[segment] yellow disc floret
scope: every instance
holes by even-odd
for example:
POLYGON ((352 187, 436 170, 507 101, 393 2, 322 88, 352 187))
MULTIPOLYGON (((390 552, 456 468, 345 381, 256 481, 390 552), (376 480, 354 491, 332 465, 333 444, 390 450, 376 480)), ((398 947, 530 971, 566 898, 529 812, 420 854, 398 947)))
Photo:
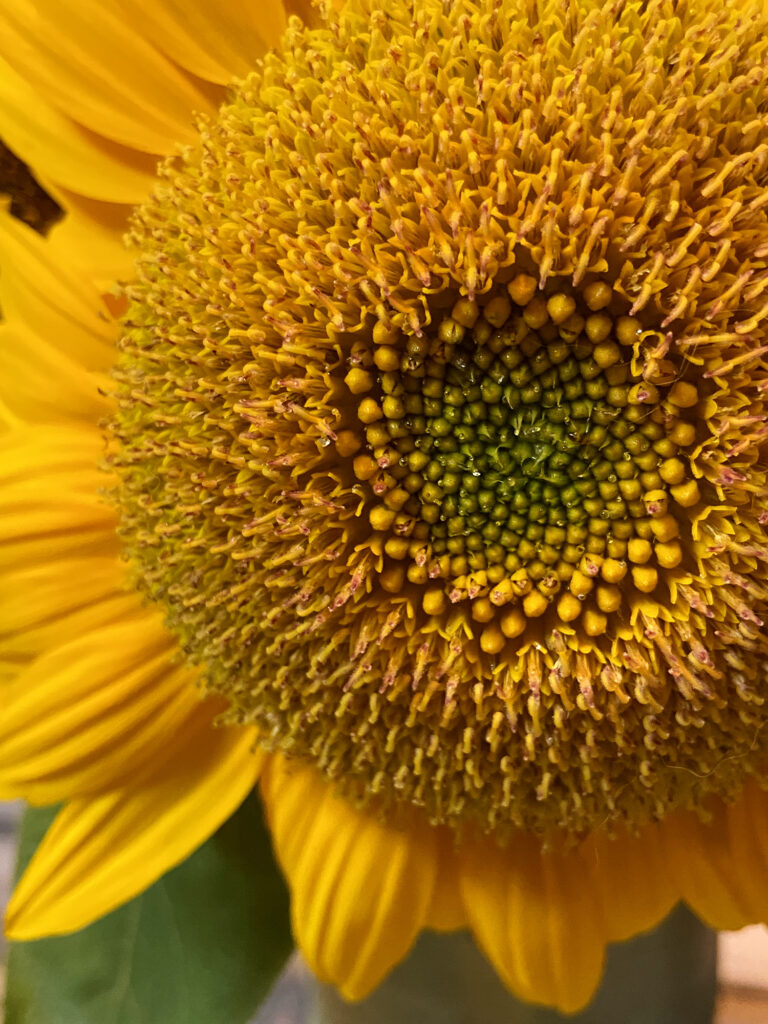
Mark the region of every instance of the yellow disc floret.
POLYGON ((768 16, 708 0, 614 4, 519 0, 351 0, 314 30, 292 23, 283 48, 238 85, 216 121, 201 123, 201 145, 164 165, 162 184, 132 224, 138 261, 116 374, 119 410, 112 428, 124 544, 141 586, 157 602, 209 686, 229 698, 231 719, 256 723, 264 743, 312 760, 355 799, 422 805, 434 821, 579 833, 617 821, 644 822, 738 789, 747 774, 766 774, 767 451, 768 116, 764 111, 768 16))

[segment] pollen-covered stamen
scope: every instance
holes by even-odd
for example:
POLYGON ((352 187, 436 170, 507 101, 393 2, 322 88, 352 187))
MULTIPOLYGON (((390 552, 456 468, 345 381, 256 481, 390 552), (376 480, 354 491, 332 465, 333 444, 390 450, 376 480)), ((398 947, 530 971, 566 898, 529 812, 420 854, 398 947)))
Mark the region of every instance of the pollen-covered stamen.
POLYGON ((691 570, 689 511, 701 498, 687 458, 697 437, 696 410, 703 398, 697 385, 683 378, 691 367, 667 358, 664 368, 646 354, 664 344, 664 336, 618 310, 625 304, 599 279, 577 290, 539 289, 535 277, 519 271, 504 287, 493 289, 478 302, 460 298, 434 329, 409 338, 379 322, 375 325, 365 367, 352 365, 344 379, 356 408, 361 444, 355 445, 354 474, 369 487, 372 542, 385 553, 379 583, 389 593, 404 593, 431 616, 468 601, 472 621, 484 624, 479 641, 484 652, 496 654, 533 624, 538 632, 580 619, 577 628, 590 637, 604 634, 612 613, 630 614, 640 598, 656 591, 663 576, 683 565, 685 551, 691 570))

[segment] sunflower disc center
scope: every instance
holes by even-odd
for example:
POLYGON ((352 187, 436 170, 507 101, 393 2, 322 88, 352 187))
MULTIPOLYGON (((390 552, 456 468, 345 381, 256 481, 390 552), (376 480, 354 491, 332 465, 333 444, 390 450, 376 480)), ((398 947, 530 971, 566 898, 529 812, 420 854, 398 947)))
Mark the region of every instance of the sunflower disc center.
POLYGON ((390 561, 380 577, 385 591, 423 587, 422 609, 439 615, 449 603, 471 600, 473 620, 489 624, 482 634, 482 647, 494 654, 542 615, 568 622, 581 618, 581 626, 590 637, 605 632, 608 615, 622 607, 623 594, 652 594, 659 582, 659 570, 673 570, 683 562, 679 523, 669 506, 691 506, 700 495, 680 456, 695 439, 695 426, 684 415, 699 399, 697 387, 680 379, 677 366, 665 366, 656 385, 632 371, 633 346, 643 333, 639 319, 612 311, 621 306, 608 286, 598 280, 580 291, 538 290, 535 278, 521 273, 480 302, 460 298, 431 335, 405 339, 380 324, 373 330, 375 374, 354 364, 345 380, 351 393, 361 396, 356 413, 365 426, 368 452, 355 459, 355 473, 372 483, 371 525, 388 534, 383 548, 390 561))
POLYGON ((766 14, 732 5, 563 5, 555 0, 477 4, 469 0, 357 0, 325 7, 322 26, 289 24, 283 44, 238 84, 215 119, 200 122, 200 142, 165 163, 155 194, 135 216, 136 276, 121 339, 110 447, 122 539, 138 587, 163 607, 169 626, 209 687, 226 697, 231 720, 257 724, 261 742, 313 762, 353 800, 421 806, 434 822, 581 835, 592 829, 661 819, 675 808, 700 806, 708 793, 735 797, 749 774, 766 775, 768 564, 768 449, 765 152, 766 14))

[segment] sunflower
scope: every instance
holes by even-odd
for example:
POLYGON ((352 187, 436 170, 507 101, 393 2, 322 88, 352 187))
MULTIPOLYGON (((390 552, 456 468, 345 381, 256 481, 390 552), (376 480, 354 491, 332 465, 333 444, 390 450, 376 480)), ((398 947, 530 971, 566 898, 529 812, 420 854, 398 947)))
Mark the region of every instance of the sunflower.
POLYGON ((768 850, 766 440, 768 233, 768 16, 760 4, 498 0, 349 0, 343 4, 77 0, 7 0, 0 14, 0 133, 67 212, 45 240, 4 215, 0 221, 2 562, 2 796, 64 805, 19 884, 7 914, 13 939, 72 932, 134 896, 203 842, 258 784, 292 898, 293 933, 312 969, 351 1000, 366 996, 407 952, 422 929, 470 929, 508 987, 523 998, 576 1011, 598 984, 605 945, 649 929, 683 900, 709 925, 731 929, 768 918, 768 850))

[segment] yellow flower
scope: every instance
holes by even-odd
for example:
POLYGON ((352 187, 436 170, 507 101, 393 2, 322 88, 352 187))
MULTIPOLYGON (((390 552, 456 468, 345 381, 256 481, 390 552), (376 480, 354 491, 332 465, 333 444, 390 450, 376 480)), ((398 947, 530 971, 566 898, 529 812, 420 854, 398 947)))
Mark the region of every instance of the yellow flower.
POLYGON ((73 931, 131 897, 205 840, 259 779, 278 856, 291 887, 293 931, 312 968, 351 999, 366 995, 405 954, 422 928, 470 928, 505 982, 520 996, 575 1011, 595 991, 605 945, 652 927, 680 899, 717 928, 768 919, 765 666, 768 562, 765 440, 768 114, 762 113, 768 21, 759 4, 594 2, 351 0, 340 10, 274 3, 73 0, 62 23, 60 0, 6 0, 0 19, 0 130, 68 212, 45 242, 4 215, 0 228, 4 434, 0 435, 3 711, 0 768, 2 795, 66 804, 20 883, 8 913, 12 938, 73 931), (133 206, 127 252, 119 239, 133 206))

